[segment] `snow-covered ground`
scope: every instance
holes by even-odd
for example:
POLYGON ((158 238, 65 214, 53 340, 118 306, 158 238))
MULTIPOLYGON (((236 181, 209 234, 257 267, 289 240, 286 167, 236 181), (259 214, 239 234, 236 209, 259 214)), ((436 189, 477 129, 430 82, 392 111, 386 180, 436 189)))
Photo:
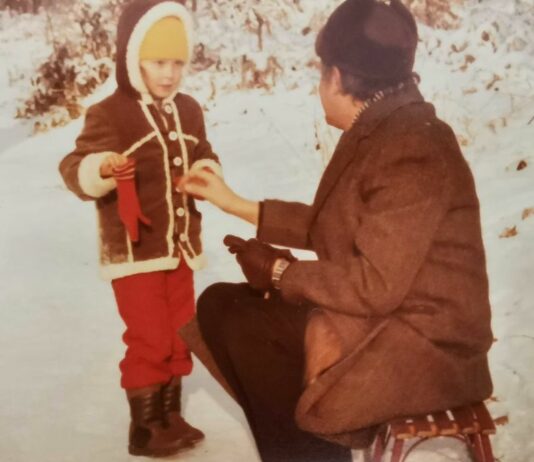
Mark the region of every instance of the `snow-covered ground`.
MULTIPOLYGON (((91 462, 97 460, 116 462, 135 460, 126 453, 127 404, 119 385, 118 363, 123 352, 121 324, 110 287, 97 278, 96 224, 92 204, 82 203, 66 191, 56 170, 59 161, 72 147, 82 121, 29 138, 29 127, 10 117, 17 95, 7 74, 0 72, 0 217, 0 437, 1 462, 91 462)), ((481 7, 474 1, 463 13, 467 19, 460 30, 434 31, 421 26, 422 39, 418 60, 424 94, 435 103, 439 114, 455 128, 475 175, 481 202, 484 238, 487 251, 496 342, 490 353, 496 400, 489 405, 494 417, 507 415, 511 421, 493 438, 496 457, 502 462, 528 462, 533 459, 534 401, 534 284, 534 215, 527 212, 534 207, 534 37, 533 0, 515 1, 486 0, 481 7), (516 234, 506 238, 499 236, 515 227, 516 234), (526 168, 516 170, 521 161, 526 161, 526 168)), ((303 78, 301 88, 290 90, 283 84, 270 94, 260 91, 222 93, 207 105, 208 135, 221 157, 228 182, 246 197, 311 201, 323 167, 322 153, 317 151, 314 129, 318 125, 321 139, 327 138, 317 97, 309 92, 313 82, 303 78)), ((208 439, 197 448, 174 459, 193 462, 259 461, 242 413, 199 364, 185 386, 186 417, 205 431, 208 439)), ((253 235, 253 228, 202 203, 205 248, 211 265, 196 276, 197 293, 213 282, 242 280, 238 267, 221 245, 222 237, 229 232, 247 237, 253 235)), ((455 439, 423 445, 409 460, 415 462, 469 461, 466 454, 455 439)), ((7 68, 24 67, 23 53, 13 53, 18 43, 0 32, 0 57, 7 68)), ((46 52, 29 29, 22 29, 27 39, 27 59, 46 52)), ((112 88, 112 81, 87 102, 97 99, 112 88)), ((189 85, 202 102, 206 93, 196 91, 194 82, 189 85)))

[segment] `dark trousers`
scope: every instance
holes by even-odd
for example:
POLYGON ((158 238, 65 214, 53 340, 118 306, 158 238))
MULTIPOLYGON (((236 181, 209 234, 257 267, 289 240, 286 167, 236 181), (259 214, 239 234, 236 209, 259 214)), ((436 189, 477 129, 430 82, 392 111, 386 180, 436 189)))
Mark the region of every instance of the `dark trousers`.
POLYGON ((200 330, 218 366, 237 396, 240 404, 244 411, 255 439, 262 461, 267 462, 348 462, 352 461, 350 449, 325 441, 299 429, 294 420, 295 407, 302 390, 304 359, 303 343, 307 309, 285 303, 277 296, 268 300, 245 284, 230 284, 220 283, 209 287, 200 297, 197 304, 197 314, 200 330))

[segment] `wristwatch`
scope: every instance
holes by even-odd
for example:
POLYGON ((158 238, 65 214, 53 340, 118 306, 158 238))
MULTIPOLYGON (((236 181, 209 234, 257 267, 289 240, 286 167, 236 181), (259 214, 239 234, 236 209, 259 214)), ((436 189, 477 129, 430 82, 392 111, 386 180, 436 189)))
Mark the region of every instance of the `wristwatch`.
POLYGON ((274 265, 271 280, 273 285, 275 289, 280 289, 280 284, 281 278, 284 272, 291 263, 287 260, 283 258, 279 258, 281 259, 277 259, 274 265))

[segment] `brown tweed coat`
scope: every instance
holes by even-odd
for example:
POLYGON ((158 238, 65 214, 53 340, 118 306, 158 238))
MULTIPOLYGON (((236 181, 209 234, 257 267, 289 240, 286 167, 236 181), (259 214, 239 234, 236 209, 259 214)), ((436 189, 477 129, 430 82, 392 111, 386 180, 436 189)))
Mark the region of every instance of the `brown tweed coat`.
POLYGON ((324 174, 312 206, 271 200, 264 202, 258 233, 260 239, 279 245, 315 250, 319 261, 301 261, 291 264, 282 277, 281 288, 283 298, 296 304, 305 303, 319 308, 334 330, 342 349, 342 357, 304 389, 296 409, 296 419, 302 429, 345 444, 360 446, 364 433, 354 431, 381 423, 398 416, 444 409, 488 398, 493 391, 486 357, 492 341, 485 258, 480 226, 479 205, 471 172, 461 153, 452 130, 437 118, 433 106, 424 102, 416 86, 412 86, 371 106, 351 129, 344 133, 324 174))

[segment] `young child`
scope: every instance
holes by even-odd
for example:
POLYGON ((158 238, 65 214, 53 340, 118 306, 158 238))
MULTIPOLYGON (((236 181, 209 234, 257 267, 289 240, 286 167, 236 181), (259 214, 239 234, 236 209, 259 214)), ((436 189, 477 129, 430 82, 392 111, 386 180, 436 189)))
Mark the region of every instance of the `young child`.
POLYGON ((95 201, 98 215, 101 271, 104 278, 111 281, 120 314, 127 326, 123 338, 128 348, 120 366, 122 374, 121 385, 126 391, 131 411, 129 450, 132 455, 161 456, 169 455, 202 439, 204 434, 183 421, 180 407, 181 377, 191 373, 192 363, 190 353, 176 331, 194 316, 194 292, 192 271, 204 266, 200 236, 201 216, 192 197, 180 192, 176 186, 181 176, 204 167, 221 176, 221 167, 207 140, 202 111, 195 99, 177 92, 184 67, 191 58, 191 19, 185 8, 177 2, 141 0, 129 3, 119 20, 117 40, 117 89, 114 94, 88 109, 83 130, 76 142, 76 149, 64 158, 60 165, 60 171, 68 188, 82 199, 95 201))

